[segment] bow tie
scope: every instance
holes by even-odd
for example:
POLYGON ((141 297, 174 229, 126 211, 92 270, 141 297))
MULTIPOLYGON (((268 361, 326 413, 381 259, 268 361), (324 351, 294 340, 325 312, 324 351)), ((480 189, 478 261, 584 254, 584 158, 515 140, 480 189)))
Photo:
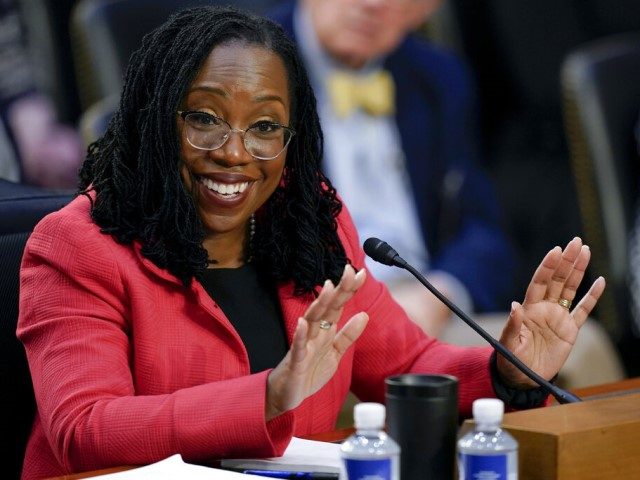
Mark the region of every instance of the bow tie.
POLYGON ((374 116, 383 115, 391 115, 394 111, 394 84, 391 75, 385 71, 378 71, 367 76, 357 76, 344 73, 334 73, 328 80, 328 90, 334 111, 338 117, 346 117, 355 109, 360 108, 367 113, 374 116))

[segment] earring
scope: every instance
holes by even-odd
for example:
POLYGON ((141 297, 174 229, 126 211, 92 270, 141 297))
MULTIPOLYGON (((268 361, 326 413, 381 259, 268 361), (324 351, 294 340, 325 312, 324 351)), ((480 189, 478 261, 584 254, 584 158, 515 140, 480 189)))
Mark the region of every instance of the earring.
POLYGON ((248 231, 249 229, 248 250, 247 263, 252 262, 253 258, 253 245, 256 228, 255 214, 252 214, 249 220, 248 231))

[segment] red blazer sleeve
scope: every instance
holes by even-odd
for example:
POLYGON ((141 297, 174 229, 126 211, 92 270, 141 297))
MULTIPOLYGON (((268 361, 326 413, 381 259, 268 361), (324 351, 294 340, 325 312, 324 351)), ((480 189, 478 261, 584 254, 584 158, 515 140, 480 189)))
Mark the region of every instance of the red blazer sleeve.
POLYGON ((121 247, 87 219, 66 214, 54 213, 38 225, 26 246, 21 273, 20 315, 17 334, 25 346, 32 375, 41 427, 58 464, 68 471, 79 471, 117 465, 146 464, 179 452, 187 459, 205 459, 236 456, 273 456, 282 454, 290 440, 293 430, 293 414, 288 413, 266 423, 264 413, 267 372, 203 384, 160 395, 137 395, 132 373, 133 355, 130 338, 137 333, 131 321, 122 263, 115 260, 122 255, 121 247))

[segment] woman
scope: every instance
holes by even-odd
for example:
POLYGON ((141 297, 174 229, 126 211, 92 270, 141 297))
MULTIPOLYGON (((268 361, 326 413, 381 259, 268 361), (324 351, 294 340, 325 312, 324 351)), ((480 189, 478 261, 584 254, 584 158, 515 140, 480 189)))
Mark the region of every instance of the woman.
MULTIPOLYGON (((331 430, 349 388, 362 399, 383 401, 384 377, 401 372, 447 372, 460 378, 460 412, 468 414, 473 398, 500 395, 516 407, 544 403, 545 396, 508 363, 491 357, 491 349, 453 347, 424 336, 377 281, 365 274, 363 255, 351 219, 318 166, 323 144, 313 94, 295 49, 279 28, 268 21, 227 9, 203 8, 181 12, 149 36, 131 60, 119 110, 104 137, 92 146, 81 173, 83 192, 70 205, 41 221, 29 241, 22 266, 19 335, 27 351, 39 408, 25 458, 23 478, 37 478, 116 465, 149 463, 179 452, 188 460, 281 455, 292 436, 331 430)), ((605 287, 600 278, 572 313, 557 303, 561 297, 572 301, 589 259, 589 250, 576 238, 564 249, 551 249, 534 276, 522 306, 515 302, 501 341, 542 376, 552 379, 564 362, 579 329, 605 287)))

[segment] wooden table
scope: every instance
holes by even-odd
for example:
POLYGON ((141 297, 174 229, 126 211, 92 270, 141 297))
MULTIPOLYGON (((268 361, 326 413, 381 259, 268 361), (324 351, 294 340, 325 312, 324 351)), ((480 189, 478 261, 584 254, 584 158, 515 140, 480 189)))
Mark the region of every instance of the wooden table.
MULTIPOLYGON (((591 399, 626 393, 640 393, 640 377, 627 379, 618 382, 576 389, 572 392, 584 399, 591 399)), ((100 475, 128 470, 135 467, 127 466, 121 466, 112 468, 104 469, 81 473, 54 477, 48 480, 75 480, 88 478, 100 475)), ((323 433, 311 435, 305 438, 313 440, 332 442, 340 441, 346 438, 353 432, 353 428, 345 428, 323 433)))

